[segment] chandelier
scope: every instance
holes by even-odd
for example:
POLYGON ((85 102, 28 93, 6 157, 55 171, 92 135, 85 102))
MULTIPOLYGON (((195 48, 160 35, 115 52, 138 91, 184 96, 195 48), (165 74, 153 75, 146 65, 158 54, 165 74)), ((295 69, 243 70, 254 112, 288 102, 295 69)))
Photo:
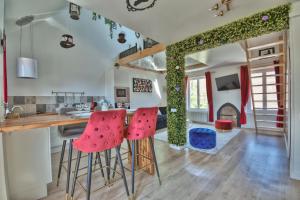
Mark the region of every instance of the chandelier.
POLYGON ((233 0, 220 0, 220 3, 216 3, 208 10, 212 11, 216 11, 218 12, 214 15, 217 17, 218 16, 224 16, 225 12, 227 12, 231 10, 231 6, 230 8, 232 1, 233 0))

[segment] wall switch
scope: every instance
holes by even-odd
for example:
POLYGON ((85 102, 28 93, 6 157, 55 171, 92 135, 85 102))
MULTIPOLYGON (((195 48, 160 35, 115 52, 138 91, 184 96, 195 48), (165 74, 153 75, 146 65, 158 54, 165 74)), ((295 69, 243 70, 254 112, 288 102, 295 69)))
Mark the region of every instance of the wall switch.
POLYGON ((175 108, 171 108, 171 112, 173 113, 177 112, 177 109, 175 108))

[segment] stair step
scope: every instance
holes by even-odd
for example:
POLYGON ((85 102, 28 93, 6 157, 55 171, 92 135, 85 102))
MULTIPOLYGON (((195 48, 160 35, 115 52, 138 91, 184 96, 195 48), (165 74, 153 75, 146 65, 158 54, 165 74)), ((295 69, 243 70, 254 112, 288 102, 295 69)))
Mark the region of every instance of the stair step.
POLYGON ((282 64, 278 64, 274 65, 270 65, 262 66, 251 67, 251 71, 255 71, 267 69, 273 68, 273 69, 278 66, 280 67, 284 67, 286 65, 282 64))
POLYGON ((273 127, 261 126, 257 126, 257 129, 269 130, 273 130, 272 131, 274 130, 277 131, 275 130, 280 131, 284 131, 284 128, 273 127))
POLYGON ((283 84, 279 83, 281 84, 262 84, 252 85, 253 87, 260 86, 272 86, 281 85, 285 85, 287 84, 283 84))
POLYGON ((257 76, 251 76, 251 78, 256 78, 269 77, 283 77, 287 75, 286 73, 284 74, 273 74, 269 75, 257 76))
POLYGON ((268 101, 260 100, 254 100, 254 102, 278 102, 278 100, 266 100, 268 101))
POLYGON ((287 94, 287 92, 279 92, 281 93, 273 92, 263 92, 261 93, 252 93, 253 95, 264 94, 287 94))
POLYGON ((285 124, 286 122, 275 121, 271 120, 255 120, 258 122, 272 123, 276 123, 285 124))
POLYGON ((277 117, 277 116, 281 117, 285 117, 285 115, 269 114, 257 113, 256 112, 256 116, 272 116, 277 117))
POLYGON ((282 40, 275 42, 262 45, 251 47, 250 47, 246 50, 250 51, 264 48, 278 45, 283 44, 284 44, 284 41, 282 40))
POLYGON ((277 54, 265 55, 267 56, 262 56, 251 58, 249 58, 249 62, 251 62, 264 59, 276 57, 282 56, 285 54, 283 53, 275 53, 277 54))

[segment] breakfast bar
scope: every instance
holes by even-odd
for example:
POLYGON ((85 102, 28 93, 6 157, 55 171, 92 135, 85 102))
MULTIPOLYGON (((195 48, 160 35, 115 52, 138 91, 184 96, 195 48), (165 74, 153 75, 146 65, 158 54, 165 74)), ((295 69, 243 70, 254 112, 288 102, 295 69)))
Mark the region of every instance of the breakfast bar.
MULTIPOLYGON (((46 114, 39 114, 13 119, 8 119, 4 122, 0 123, 0 174, 1 192, 6 194, 7 199, 37 199, 47 196, 47 184, 52 182, 51 153, 50 136, 51 132, 50 127, 66 125, 78 124, 87 122, 90 119, 88 115, 77 116, 69 115, 61 115, 54 113, 48 113, 46 114)), ((139 158, 137 162, 140 168, 141 168, 150 174, 154 174, 154 165, 149 165, 149 161, 140 155, 139 158)), ((148 141, 141 141, 137 150, 147 156, 151 156, 150 148, 147 147, 148 141)), ((127 121, 129 121, 133 115, 133 112, 127 112, 127 121)))

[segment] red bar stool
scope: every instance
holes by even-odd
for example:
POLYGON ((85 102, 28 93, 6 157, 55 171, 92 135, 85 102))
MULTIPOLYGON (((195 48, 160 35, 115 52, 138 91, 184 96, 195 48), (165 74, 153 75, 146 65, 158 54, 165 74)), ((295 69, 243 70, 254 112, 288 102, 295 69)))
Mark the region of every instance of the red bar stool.
MULTIPOLYGON (((115 110, 111 111, 99 112, 94 112, 91 116, 84 132, 78 139, 73 142, 73 148, 78 150, 77 158, 75 168, 73 183, 71 194, 71 199, 73 199, 78 173, 82 151, 83 152, 88 154, 87 180, 86 199, 89 200, 90 198, 92 168, 93 162, 93 153, 97 153, 105 151, 109 151, 114 148, 115 148, 119 164, 120 164, 121 172, 127 195, 129 198, 129 193, 126 179, 123 165, 120 152, 120 147, 124 137, 124 123, 126 114, 126 110, 115 110)), ((108 169, 108 164, 106 161, 106 168, 108 169)))
POLYGON ((160 186, 162 184, 161 183, 159 171, 155 153, 153 141, 153 138, 156 131, 156 127, 157 117, 158 107, 154 107, 152 108, 141 108, 137 109, 132 118, 127 130, 126 138, 131 142, 132 161, 131 165, 132 169, 132 195, 134 198, 134 186, 135 182, 134 178, 135 174, 135 162, 136 152, 135 150, 136 142, 143 139, 148 138, 151 147, 152 155, 152 159, 154 162, 157 175, 159 182, 160 186))

